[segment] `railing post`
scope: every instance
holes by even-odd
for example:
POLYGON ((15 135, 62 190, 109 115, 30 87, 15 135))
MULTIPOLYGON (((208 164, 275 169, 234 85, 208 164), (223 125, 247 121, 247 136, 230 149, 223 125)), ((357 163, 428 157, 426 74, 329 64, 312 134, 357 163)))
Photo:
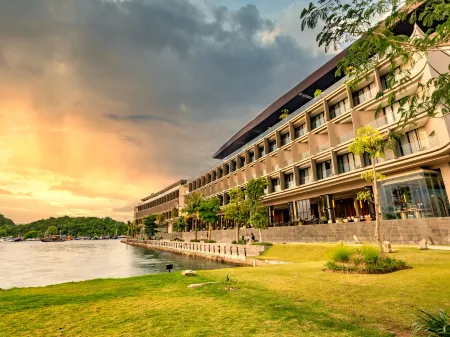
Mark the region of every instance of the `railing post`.
POLYGON ((244 257, 246 257, 246 247, 244 247, 244 257))

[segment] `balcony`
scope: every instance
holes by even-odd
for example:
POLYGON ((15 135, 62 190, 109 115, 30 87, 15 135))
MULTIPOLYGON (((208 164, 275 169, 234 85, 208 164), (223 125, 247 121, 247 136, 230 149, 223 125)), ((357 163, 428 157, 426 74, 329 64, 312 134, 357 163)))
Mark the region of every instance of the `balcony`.
POLYGON ((281 190, 281 186, 279 185, 275 185, 277 186, 273 186, 273 192, 280 192, 281 190))
POLYGON ((356 96, 356 95, 353 96, 353 100, 354 106, 356 106, 368 101, 376 97, 377 92, 376 88, 374 88, 361 94, 356 96))
POLYGON ((355 136, 355 134, 353 130, 350 131, 342 135, 336 137, 337 139, 337 144, 341 144, 346 142, 354 138, 355 136))
POLYGON ((313 121, 311 121, 311 130, 313 130, 317 128, 318 128, 324 124, 325 124, 325 119, 323 118, 319 118, 321 119, 317 119, 313 121))
POLYGON ((283 146, 286 145, 291 142, 291 139, 288 133, 285 137, 284 134, 281 139, 281 142, 283 146))
POLYGON ((434 147, 439 145, 438 139, 437 136, 433 136, 435 137, 427 137, 416 142, 404 144, 397 146, 396 151, 396 152, 399 157, 404 156, 405 156, 427 150, 434 147))
POLYGON ((377 129, 384 126, 392 123, 396 121, 395 115, 394 113, 390 113, 380 117, 373 121, 367 124, 367 126, 370 126, 377 129))
POLYGON ((304 128, 295 128, 295 138, 297 138, 301 137, 306 134, 306 129, 304 128))
POLYGON ((308 151, 304 151, 306 152, 302 152, 299 156, 299 161, 301 161, 308 158, 309 156, 310 158, 310 152, 308 151))
POLYGON ((284 161, 285 166, 288 166, 292 164, 293 163, 293 159, 291 158, 289 158, 284 161))
POLYGON ((277 145, 275 144, 273 144, 269 146, 269 153, 271 153, 277 150, 277 145))
POLYGON ((321 144, 316 147, 316 154, 320 153, 329 149, 330 148, 330 144, 327 142, 328 143, 321 144))

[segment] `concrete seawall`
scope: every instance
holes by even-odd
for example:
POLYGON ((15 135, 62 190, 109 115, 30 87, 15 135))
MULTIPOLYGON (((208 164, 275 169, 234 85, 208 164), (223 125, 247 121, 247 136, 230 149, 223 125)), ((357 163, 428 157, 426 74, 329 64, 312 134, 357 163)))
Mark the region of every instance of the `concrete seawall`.
POLYGON ((238 265, 258 266, 265 265, 284 264, 285 262, 279 261, 255 259, 256 256, 258 256, 268 248, 264 246, 238 245, 220 243, 180 242, 164 240, 122 240, 122 242, 130 245, 166 251, 192 257, 198 257, 213 260, 219 262, 228 263, 238 265))

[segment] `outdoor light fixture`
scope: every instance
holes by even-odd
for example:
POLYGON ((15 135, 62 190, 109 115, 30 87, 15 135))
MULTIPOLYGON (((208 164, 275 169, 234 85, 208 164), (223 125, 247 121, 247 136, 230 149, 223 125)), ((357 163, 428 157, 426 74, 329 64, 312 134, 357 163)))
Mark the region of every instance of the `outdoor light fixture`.
POLYGON ((173 265, 171 264, 166 264, 166 269, 170 274, 170 272, 173 268, 173 265))

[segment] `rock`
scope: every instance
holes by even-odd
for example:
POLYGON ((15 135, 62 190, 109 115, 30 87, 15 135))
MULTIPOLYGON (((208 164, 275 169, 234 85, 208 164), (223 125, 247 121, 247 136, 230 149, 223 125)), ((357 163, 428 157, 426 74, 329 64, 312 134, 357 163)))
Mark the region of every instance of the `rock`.
POLYGON ((425 238, 423 239, 419 242, 419 248, 420 250, 424 250, 428 249, 427 239, 425 238))
POLYGON ((384 241, 383 244, 383 252, 386 253, 393 253, 394 251, 394 249, 393 251, 391 245, 389 241, 384 241))
POLYGON ((355 236, 354 234, 353 239, 356 244, 361 244, 361 243, 356 235, 355 236))
POLYGON ((187 287, 189 288, 198 288, 206 285, 210 285, 220 283, 218 282, 209 282, 205 283, 197 284, 192 284, 187 287))
POLYGON ((196 272, 192 270, 185 270, 181 272, 182 276, 196 276, 196 272))

